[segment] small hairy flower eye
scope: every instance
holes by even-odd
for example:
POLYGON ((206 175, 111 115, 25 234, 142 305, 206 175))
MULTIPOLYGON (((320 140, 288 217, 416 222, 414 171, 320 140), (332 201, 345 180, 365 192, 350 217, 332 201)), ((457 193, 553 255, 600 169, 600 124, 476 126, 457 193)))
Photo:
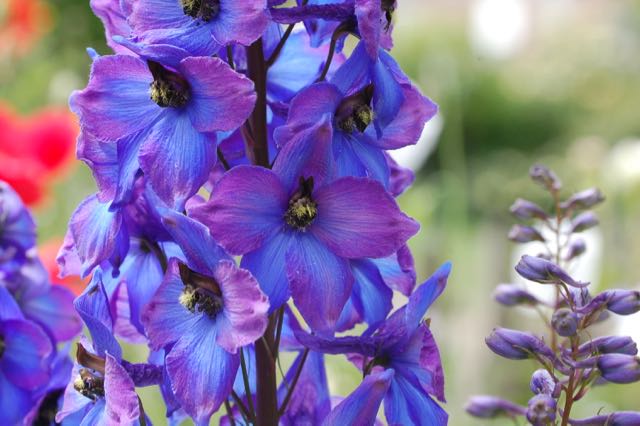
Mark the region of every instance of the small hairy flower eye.
POLYGON ((300 180, 300 188, 292 197, 289 202, 289 206, 285 214, 285 221, 292 227, 299 230, 305 230, 315 219, 317 215, 317 204, 312 198, 311 194, 313 190, 313 178, 306 179, 302 178, 300 180))
POLYGON ((149 68, 154 78, 150 88, 150 98, 161 107, 172 107, 176 108, 185 106, 190 98, 190 89, 187 81, 178 74, 171 71, 165 68, 157 62, 148 61, 149 68))
POLYGON ((181 0, 184 14, 195 19, 200 19, 203 21, 207 22, 216 17, 220 10, 220 0, 181 0))

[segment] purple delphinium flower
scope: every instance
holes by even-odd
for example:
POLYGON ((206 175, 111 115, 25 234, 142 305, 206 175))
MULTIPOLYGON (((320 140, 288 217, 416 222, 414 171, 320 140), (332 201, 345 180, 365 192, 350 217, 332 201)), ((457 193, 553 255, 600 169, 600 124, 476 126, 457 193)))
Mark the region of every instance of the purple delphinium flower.
POLYGON ((132 42, 143 44, 175 46, 185 51, 191 56, 210 56, 216 53, 221 47, 234 43, 248 46, 260 37, 269 22, 265 0, 141 0, 133 3, 132 12, 128 21, 133 30, 132 42))
POLYGON ((378 182, 368 179, 349 177, 334 179, 334 164, 331 150, 331 123, 324 120, 289 142, 280 152, 272 170, 257 167, 241 166, 236 167, 223 176, 214 188, 208 203, 189 209, 189 214, 208 226, 216 240, 232 254, 244 254, 241 265, 251 271, 259 281, 262 289, 269 297, 272 310, 280 307, 289 297, 289 291, 305 319, 316 332, 331 333, 351 292, 353 279, 348 260, 366 257, 381 257, 390 255, 399 249, 418 229, 417 223, 402 213, 393 199, 378 182))
POLYGON ((424 283, 414 291, 406 305, 395 312, 372 334, 359 337, 324 338, 299 332, 295 335, 301 343, 312 350, 334 354, 351 354, 349 358, 368 374, 381 368, 395 371, 389 390, 385 398, 385 414, 390 424, 442 425, 447 423, 447 414, 428 394, 432 395, 444 402, 444 378, 437 346, 429 329, 422 319, 427 309, 444 289, 450 270, 450 263, 445 263, 424 283))
POLYGON ((32 321, 26 320, 12 296, 5 287, 0 287, 0 421, 4 424, 16 424, 25 417, 32 407, 38 388, 47 384, 51 374, 49 359, 54 349, 50 339, 41 327, 32 321))
POLYGON ((172 235, 185 253, 187 263, 171 258, 163 281, 143 313, 143 321, 152 349, 167 349, 166 368, 176 397, 186 412, 199 424, 208 424, 210 417, 227 398, 232 388, 239 364, 239 348, 254 342, 262 335, 267 324, 268 300, 260 290, 257 282, 248 271, 238 268, 217 246, 204 226, 176 212, 166 209, 160 209, 159 213, 165 226, 173 230, 172 235))
POLYGON ((82 130, 99 140, 108 140, 116 144, 120 166, 118 189, 115 200, 121 202, 131 190, 138 168, 142 169, 149 183, 163 200, 179 210, 205 181, 216 159, 216 131, 230 131, 240 126, 252 110, 255 100, 252 82, 234 71, 218 58, 195 57, 183 59, 174 70, 152 61, 146 62, 133 56, 115 55, 95 58, 87 88, 72 94, 70 101, 71 109, 79 116, 82 130))
POLYGON ((437 106, 419 93, 397 67, 396 63, 386 53, 381 55, 379 60, 373 62, 364 51, 364 47, 360 44, 345 63, 336 72, 330 82, 317 83, 304 89, 292 100, 286 125, 276 129, 275 138, 279 145, 284 146, 300 132, 327 118, 332 122, 332 148, 339 176, 368 176, 380 181, 388 188, 390 184, 390 172, 384 150, 395 149, 416 143, 426 122, 436 114, 437 106))
POLYGON ((1 264, 0 271, 6 274, 17 268, 24 259, 29 249, 35 246, 36 242, 36 237, 35 224, 31 215, 25 207, 17 193, 4 181, 0 181, 0 260, 1 264))

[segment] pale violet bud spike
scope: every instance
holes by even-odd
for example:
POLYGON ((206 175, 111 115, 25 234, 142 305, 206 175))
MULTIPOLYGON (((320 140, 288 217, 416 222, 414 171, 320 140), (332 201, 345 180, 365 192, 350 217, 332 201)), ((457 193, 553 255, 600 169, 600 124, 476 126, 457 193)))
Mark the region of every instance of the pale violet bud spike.
POLYGON ((609 296, 607 303, 607 309, 610 311, 620 315, 629 315, 640 311, 640 291, 628 290, 608 290, 609 296))
POLYGON ((538 394, 529 400, 526 416, 528 421, 534 426, 546 426, 554 423, 556 418, 557 404, 554 398, 546 394, 538 394))
POLYGON ((533 374, 531 378, 530 385, 531 391, 535 394, 542 394, 553 395, 556 388, 557 382, 546 369, 537 369, 533 374))
POLYGON ((598 225, 599 223, 598 217, 591 211, 586 211, 576 216, 571 222, 571 232, 574 233, 582 232, 586 230, 594 227, 598 225))
POLYGON ((540 164, 536 164, 531 167, 529 173, 532 180, 537 183, 549 190, 556 191, 560 190, 561 186, 562 186, 561 182, 555 173, 546 167, 540 164))
POLYGON ((505 306, 513 306, 525 304, 534 306, 541 303, 534 295, 514 284, 499 284, 494 291, 494 297, 497 302, 505 306))
POLYGON ((524 199, 518 198, 512 205, 510 208, 511 213, 518 218, 523 219, 527 219, 536 218, 544 220, 548 217, 544 210, 536 204, 530 201, 524 199))
POLYGON ((532 227, 518 224, 513 225, 508 234, 508 239, 514 242, 521 243, 526 243, 534 241, 540 241, 542 242, 546 240, 539 231, 532 227))
POLYGON ((573 336, 577 333, 579 319, 577 314, 568 308, 560 308, 553 313, 551 321, 551 324, 554 329, 560 336, 567 337, 573 336))
POLYGON ((526 279, 540 283, 547 284, 557 284, 563 282, 572 287, 585 287, 590 284, 576 281, 566 272, 556 264, 548 260, 528 255, 524 255, 515 268, 519 275, 526 279))
POLYGON ((574 194, 569 198, 560 204, 560 206, 563 210, 588 209, 604 201, 605 199, 604 195, 596 188, 590 188, 588 189, 574 194))
POLYGON ((504 399, 492 396, 481 395, 483 396, 472 396, 464 409, 472 416, 480 418, 493 418, 501 416, 513 417, 525 415, 526 411, 526 408, 504 399))
POLYGON ((532 334, 532 333, 503 328, 496 328, 485 340, 488 347, 495 353, 508 359, 517 360, 533 358, 536 354, 551 359, 554 355, 550 348, 538 337, 532 334))

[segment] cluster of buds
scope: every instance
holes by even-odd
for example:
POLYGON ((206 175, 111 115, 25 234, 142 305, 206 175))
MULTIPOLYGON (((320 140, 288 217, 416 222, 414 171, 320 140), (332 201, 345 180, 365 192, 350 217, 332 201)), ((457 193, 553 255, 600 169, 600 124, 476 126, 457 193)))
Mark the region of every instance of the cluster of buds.
POLYGON ((533 333, 497 327, 486 339, 487 346, 495 353, 510 360, 532 359, 541 367, 531 374, 530 389, 534 395, 525 406, 493 396, 473 396, 467 406, 467 413, 479 418, 509 417, 515 420, 524 417, 531 425, 640 425, 640 412, 616 412, 583 419, 573 419, 570 413, 575 402, 581 400, 593 386, 609 383, 632 383, 640 380, 640 359, 635 342, 629 337, 619 336, 592 337, 589 327, 608 318, 609 314, 630 315, 640 310, 640 292, 622 289, 606 290, 592 297, 589 291, 589 283, 576 280, 567 271, 586 250, 586 244, 578 234, 599 224, 597 217, 590 209, 605 200, 600 191, 594 188, 575 193, 564 201, 560 198, 561 182, 553 172, 544 166, 536 165, 530 169, 530 177, 549 193, 553 201, 551 213, 529 200, 518 199, 511 207, 512 215, 526 223, 514 225, 509 233, 509 239, 517 243, 542 242, 547 251, 536 256, 524 255, 515 268, 519 275, 530 282, 555 286, 555 300, 544 302, 526 289, 516 285, 500 284, 495 291, 495 298, 501 305, 531 307, 539 312, 549 331, 548 339, 533 333))

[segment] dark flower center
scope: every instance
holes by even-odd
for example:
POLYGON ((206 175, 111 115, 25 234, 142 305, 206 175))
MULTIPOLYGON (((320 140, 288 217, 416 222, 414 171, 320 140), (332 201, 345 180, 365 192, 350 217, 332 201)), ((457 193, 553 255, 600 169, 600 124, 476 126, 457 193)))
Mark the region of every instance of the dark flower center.
POLYGON ((365 131, 368 126, 374 119, 374 112, 370 106, 373 94, 373 85, 369 84, 368 86, 353 94, 344 98, 338 107, 335 114, 338 127, 343 131, 347 133, 352 133, 356 130, 361 133, 365 131))
POLYGON ((285 214, 285 221, 293 228, 304 231, 315 219, 317 215, 317 204, 312 198, 313 184, 313 177, 305 178, 301 177, 299 189, 290 199, 288 208, 285 214))
POLYGON ((223 302, 222 293, 217 282, 212 278, 191 270, 186 264, 179 263, 180 276, 184 285, 184 289, 179 298, 179 302, 188 310, 193 313, 202 312, 214 319, 223 309, 223 302))
POLYGON ((58 389, 47 394, 40 405, 37 416, 33 423, 34 426, 43 425, 50 425, 55 424, 55 417, 58 411, 58 402, 60 398, 64 392, 62 389, 58 389))
POLYGON ((396 0, 381 0, 381 8, 382 10, 385 14, 386 24, 384 28, 385 31, 388 31, 391 25, 392 21, 392 17, 396 7, 396 0))
POLYGON ((190 97, 190 88, 188 83, 183 77, 176 73, 165 68, 157 62, 151 61, 147 61, 150 70, 153 76, 154 80, 150 87, 150 98, 161 107, 171 107, 178 108, 184 106, 188 101, 190 97))
POLYGON ((220 11, 220 0, 180 0, 184 14, 195 19, 200 19, 203 21, 208 22, 217 16, 220 11))
POLYGON ((73 384, 75 390, 84 396, 94 401, 101 397, 104 397, 104 380, 103 378, 92 373, 89 369, 84 368, 79 370, 79 375, 76 379, 73 384))

